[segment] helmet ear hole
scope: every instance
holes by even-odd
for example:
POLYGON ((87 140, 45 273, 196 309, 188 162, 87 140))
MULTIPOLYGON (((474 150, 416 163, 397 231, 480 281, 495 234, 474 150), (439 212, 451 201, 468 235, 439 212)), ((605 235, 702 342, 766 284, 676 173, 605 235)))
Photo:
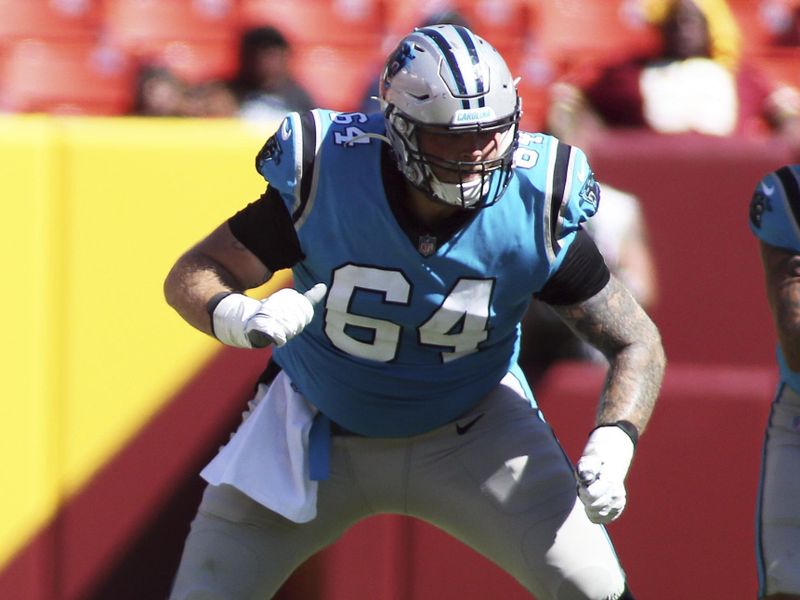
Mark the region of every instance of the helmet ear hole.
POLYGON ((464 27, 453 25, 438 25, 418 29, 405 37, 389 58, 381 78, 380 97, 387 125, 386 130, 401 171, 410 183, 435 199, 461 208, 479 208, 496 202, 505 190, 510 177, 520 114, 520 104, 515 82, 503 58, 490 44, 464 27), (439 135, 503 131, 503 141, 492 155, 478 160, 464 158, 468 153, 447 158, 424 154, 419 148, 417 132, 429 128, 439 135))

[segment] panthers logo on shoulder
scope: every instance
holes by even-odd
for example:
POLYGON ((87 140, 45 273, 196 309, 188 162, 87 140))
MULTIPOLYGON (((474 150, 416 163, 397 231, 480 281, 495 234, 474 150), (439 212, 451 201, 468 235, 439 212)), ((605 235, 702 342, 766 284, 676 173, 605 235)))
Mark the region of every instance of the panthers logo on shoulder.
POLYGON ((261 164, 268 160, 272 160, 276 165, 280 164, 282 149, 277 140, 276 136, 274 135, 269 138, 256 157, 256 167, 259 168, 261 164))
POLYGON ((584 182, 579 194, 582 200, 583 200, 592 206, 597 210, 600 200, 600 187, 595 178, 593 173, 590 171, 584 182))
POLYGON ((757 190, 753 196, 750 205, 749 214, 750 220, 754 227, 761 228, 763 213, 766 211, 771 211, 772 209, 769 198, 761 191, 757 190))

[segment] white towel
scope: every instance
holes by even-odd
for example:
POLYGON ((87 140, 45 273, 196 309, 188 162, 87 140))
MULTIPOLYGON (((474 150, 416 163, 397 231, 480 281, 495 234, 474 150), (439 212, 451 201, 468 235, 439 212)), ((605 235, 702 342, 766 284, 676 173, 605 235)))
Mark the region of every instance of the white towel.
POLYGON ((316 409, 294 390, 287 375, 282 371, 269 386, 263 384, 258 387, 253 412, 247 416, 231 439, 202 471, 201 476, 212 485, 229 484, 257 502, 297 523, 308 522, 315 518, 318 482, 308 479, 308 450, 309 434, 316 409))

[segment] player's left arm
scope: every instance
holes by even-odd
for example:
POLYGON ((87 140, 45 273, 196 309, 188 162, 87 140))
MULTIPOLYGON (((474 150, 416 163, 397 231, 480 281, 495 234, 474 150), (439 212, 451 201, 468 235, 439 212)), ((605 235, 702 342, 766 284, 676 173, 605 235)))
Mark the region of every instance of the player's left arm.
POLYGON ((551 209, 543 221, 548 226, 544 233, 552 232, 551 244, 548 248, 553 272, 537 296, 552 305, 561 318, 581 337, 601 351, 610 362, 609 374, 600 401, 597 417, 597 425, 625 421, 630 422, 635 429, 634 435, 643 432, 652 413, 663 375, 666 361, 658 329, 622 282, 611 274, 595 243, 582 227, 597 211, 601 203, 602 193, 584 153, 581 149, 557 142, 552 151, 556 157, 548 173, 551 209))
POLYGON ((584 505, 587 516, 594 523, 609 523, 620 516, 626 505, 625 481, 639 436, 644 430, 653 412, 665 369, 666 359, 659 332, 654 324, 625 287, 612 275, 599 292, 579 303, 554 307, 561 317, 581 336, 601 351, 609 359, 609 369, 598 407, 595 427, 590 434, 576 468, 579 496, 584 505))
POLYGON ((788 366, 792 371, 800 372, 800 254, 794 251, 773 246, 762 241, 760 245, 760 250, 766 282, 767 296, 783 354, 788 366))
POLYGON ((537 295, 552 305, 556 312, 576 333, 603 353, 609 361, 609 369, 598 407, 595 427, 590 433, 585 447, 576 467, 579 497, 584 504, 588 518, 595 523, 608 523, 619 517, 626 504, 625 480, 639 435, 643 433, 652 414, 664 374, 666 359, 658 329, 624 285, 611 274, 595 244, 581 228, 581 224, 594 215, 602 195, 582 151, 559 143, 550 176, 552 181, 550 201, 558 210, 545 211, 545 222, 552 233, 550 251, 552 273, 537 295))
POLYGON ((666 359, 659 332, 656 326, 627 289, 612 275, 606 285, 596 294, 584 301, 570 305, 552 306, 562 319, 579 335, 602 352, 610 362, 607 379, 600 399, 596 420, 597 426, 626 420, 635 427, 639 435, 643 432, 652 414, 660 388, 666 364, 666 359))

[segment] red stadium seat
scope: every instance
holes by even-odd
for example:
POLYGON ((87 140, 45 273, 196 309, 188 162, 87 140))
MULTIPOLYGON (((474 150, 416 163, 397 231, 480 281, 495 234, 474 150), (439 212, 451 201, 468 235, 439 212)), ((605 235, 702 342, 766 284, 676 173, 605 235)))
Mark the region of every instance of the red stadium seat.
POLYGON ((742 33, 741 39, 745 53, 756 52, 774 45, 782 33, 784 28, 790 27, 794 8, 795 0, 729 0, 729 4, 742 33))
POLYGON ((545 55, 529 52, 524 52, 518 57, 510 53, 506 58, 513 75, 520 78, 518 89, 522 102, 522 110, 521 129, 531 132, 545 131, 548 111, 551 101, 551 85, 562 76, 557 64, 545 55))
POLYGON ((473 31, 488 41, 504 55, 515 51, 523 46, 531 33, 532 23, 531 13, 532 9, 529 0, 461 0, 456 6, 459 11, 465 18, 473 31))
POLYGON ((159 44, 155 42, 151 44, 147 53, 141 56, 148 64, 165 67, 185 82, 194 85, 216 80, 228 80, 234 76, 238 68, 238 49, 236 44, 225 41, 170 40, 159 44))
POLYGON ((344 111, 353 111, 358 110, 361 98, 368 84, 370 77, 374 77, 379 71, 383 58, 380 48, 367 47, 305 46, 295 49, 292 58, 292 70, 299 83, 307 89, 316 103, 321 107, 344 111))
POLYGON ((657 47, 658 39, 656 32, 644 22, 640 14, 635 11, 631 2, 624 0, 535 0, 535 43, 544 53, 559 58, 562 63, 577 64, 588 61, 596 63, 610 62, 622 57, 657 47))
POLYGON ((0 44, 29 38, 61 40, 89 39, 97 35, 101 17, 99 0, 0 0, 0 44))
POLYGON ((25 40, 10 48, 0 71, 0 109, 13 112, 41 112, 59 114, 119 115, 127 113, 132 106, 134 93, 134 71, 132 62, 124 54, 113 48, 78 42, 46 42, 38 40, 25 40))
POLYGON ((513 77, 519 79, 517 86, 522 102, 523 113, 520 126, 524 131, 541 131, 543 127, 549 98, 549 87, 557 76, 555 66, 546 59, 524 49, 512 47, 502 53, 505 60, 513 77))
POLYGON ((105 0, 104 33, 107 41, 139 57, 147 57, 153 53, 160 53, 165 45, 174 42, 216 43, 236 45, 239 33, 236 3, 232 0, 105 0))
POLYGON ((383 5, 376 0, 293 0, 289 3, 285 0, 241 0, 241 24, 243 28, 265 25, 271 25, 279 29, 296 46, 313 45, 372 46, 379 48, 384 26, 383 5))
POLYGON ((800 48, 794 47, 775 47, 771 48, 764 48, 757 52, 753 50, 748 56, 756 65, 761 67, 769 78, 774 82, 793 86, 800 89, 800 48))
POLYGON ((398 39, 420 24, 431 12, 435 12, 436 8, 427 8, 420 2, 387 2, 385 9, 385 31, 394 38, 398 39))

